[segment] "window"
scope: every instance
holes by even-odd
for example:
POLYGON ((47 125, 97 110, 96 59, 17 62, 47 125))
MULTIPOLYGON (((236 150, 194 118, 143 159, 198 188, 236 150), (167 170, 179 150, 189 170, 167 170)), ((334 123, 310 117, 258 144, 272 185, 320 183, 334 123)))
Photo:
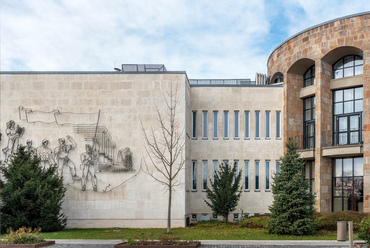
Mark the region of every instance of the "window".
POLYGON ((191 217, 192 220, 197 220, 197 214, 192 214, 191 217))
POLYGON ((280 129, 280 116, 281 112, 277 111, 276 114, 276 138, 281 138, 280 129))
POLYGON ((239 161, 234 161, 234 166, 236 167, 236 171, 234 177, 234 179, 235 181, 239 173, 239 161))
POLYGON ((266 190, 270 190, 270 161, 266 161, 266 190))
POLYGON ((304 74, 303 76, 304 78, 304 83, 303 87, 307 87, 315 84, 315 66, 311 66, 304 74))
POLYGON ((249 138, 250 137, 249 132, 250 128, 249 121, 249 111, 245 111, 245 138, 249 138))
POLYGON ((303 117, 304 123, 303 144, 303 148, 306 149, 310 149, 315 147, 315 97, 310 97, 303 100, 303 117))
POLYGON ((198 112, 194 111, 192 113, 192 138, 196 138, 197 136, 196 128, 197 124, 197 113, 198 112))
POLYGON ((333 105, 334 109, 333 111, 334 115, 333 122, 333 145, 342 145, 355 144, 362 143, 363 137, 362 138, 363 132, 363 119, 362 115, 363 109, 363 87, 359 87, 355 88, 352 88, 333 91, 333 105))
POLYGON ((260 112, 258 111, 256 111, 255 114, 255 137, 258 138, 260 137, 259 130, 259 116, 260 112))
POLYGON ((240 219, 239 218, 239 214, 238 213, 234 213, 233 215, 233 219, 236 220, 240 219))
POLYGON ((239 138, 239 111, 235 111, 234 114, 234 138, 239 138))
POLYGON ((217 220, 218 219, 217 214, 214 214, 213 212, 212 216, 213 220, 217 220))
POLYGON ((359 75, 363 74, 363 60, 362 56, 354 55, 350 55, 342 58, 337 61, 333 66, 333 79, 334 79, 353 76, 355 75, 359 75))
POLYGON ((355 158, 339 158, 333 160, 333 211, 343 211, 350 210, 354 211, 363 212, 363 157, 357 157, 355 158))
POLYGON ((278 161, 276 161, 276 169, 275 173, 278 174, 280 171, 280 162, 278 161))
POLYGON ((313 195, 315 192, 315 162, 311 160, 307 160, 309 161, 306 161, 304 169, 305 179, 306 180, 309 182, 310 187, 310 191, 313 195))
POLYGON ((194 161, 192 163, 192 190, 195 191, 196 191, 197 187, 197 180, 196 182, 197 176, 197 171, 196 173, 197 167, 197 163, 198 162, 194 161))
POLYGON ((202 127, 202 136, 203 138, 207 138, 208 136, 207 132, 208 122, 208 113, 207 111, 203 111, 202 114, 203 114, 202 127))
POLYGON ((218 113, 219 112, 215 111, 213 113, 213 138, 218 138, 218 113))
POLYGON ((255 161, 255 190, 259 190, 259 161, 255 161))
POLYGON ((218 161, 213 161, 213 181, 214 183, 214 179, 216 172, 217 174, 218 168, 218 161))
POLYGON ((245 188, 243 189, 248 190, 249 190, 249 161, 245 161, 245 170, 244 168, 245 176, 244 186, 245 188))
POLYGON ((224 138, 229 138, 229 126, 227 125, 229 125, 228 121, 229 123, 228 118, 228 111, 224 111, 224 138))
POLYGON ((268 111, 266 111, 266 120, 265 118, 266 123, 265 127, 266 133, 266 138, 270 138, 270 112, 268 111))
POLYGON ((202 189, 204 192, 207 188, 207 161, 203 161, 202 164, 202 189))

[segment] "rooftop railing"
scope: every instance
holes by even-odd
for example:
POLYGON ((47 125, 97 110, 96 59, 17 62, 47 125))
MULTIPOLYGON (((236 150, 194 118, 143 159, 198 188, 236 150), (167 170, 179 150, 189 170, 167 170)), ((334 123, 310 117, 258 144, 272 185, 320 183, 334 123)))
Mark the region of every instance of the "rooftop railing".
POLYGON ((189 79, 190 86, 191 85, 256 85, 256 82, 249 79, 189 79))

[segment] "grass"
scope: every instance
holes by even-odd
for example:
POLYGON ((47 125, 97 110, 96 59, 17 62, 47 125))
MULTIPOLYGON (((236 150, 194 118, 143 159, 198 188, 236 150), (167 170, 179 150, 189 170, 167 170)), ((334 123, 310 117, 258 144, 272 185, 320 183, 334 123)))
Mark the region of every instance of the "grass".
MULTIPOLYGON (((237 225, 203 226, 198 226, 181 228, 172 228, 172 234, 166 234, 166 228, 131 228, 97 229, 79 229, 65 230, 58 232, 43 233, 45 239, 125 239, 140 239, 144 238, 149 239, 157 239, 161 235, 169 237, 178 237, 183 240, 336 240, 336 232, 330 231, 319 231, 312 235, 304 236, 283 235, 270 234, 264 229, 239 228, 237 225)), ((357 239, 357 234, 355 234, 353 238, 357 239)))

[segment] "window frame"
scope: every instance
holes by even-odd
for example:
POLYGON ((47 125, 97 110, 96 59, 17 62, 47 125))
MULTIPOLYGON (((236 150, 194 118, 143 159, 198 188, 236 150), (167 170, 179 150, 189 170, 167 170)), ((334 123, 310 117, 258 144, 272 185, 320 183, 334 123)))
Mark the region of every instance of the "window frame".
POLYGON ((214 139, 218 139, 218 111, 213 111, 213 137, 214 139))
POLYGON ((192 138, 195 139, 197 138, 197 111, 192 111, 192 138))
POLYGON ((256 139, 260 139, 260 111, 255 111, 255 137, 256 139))
POLYGON ((307 87, 310 86, 315 85, 315 65, 314 65, 307 69, 307 70, 303 75, 303 87, 307 87))
POLYGON ((193 159, 192 164, 192 191, 197 191, 197 161, 194 161, 193 159))
POLYGON ((206 191, 207 187, 208 171, 208 162, 207 160, 203 160, 202 163, 202 191, 206 191))
POLYGON ((336 79, 343 78, 360 75, 363 75, 363 56, 359 55, 351 54, 352 55, 348 55, 344 56, 336 61, 333 65, 332 68, 332 79, 336 79), (345 61, 348 58, 353 58, 352 63, 354 64, 352 65, 346 66, 345 61), (350 69, 353 68, 352 73, 352 75, 346 76, 345 77, 345 73, 346 69, 350 69), (359 68, 362 67, 362 73, 360 73, 356 74, 356 68, 359 68), (336 69, 335 67, 342 62, 342 66, 341 67, 336 69), (341 73, 337 78, 336 73, 337 72, 341 72, 341 73), (356 61, 362 61, 362 62, 356 65, 356 61))
POLYGON ((250 137, 250 112, 248 111, 244 111, 245 114, 244 119, 245 123, 244 124, 244 132, 245 130, 244 137, 245 139, 249 139, 250 137))
POLYGON ((260 191, 260 162, 261 161, 257 160, 255 162, 255 191, 260 191))
POLYGON ((222 138, 226 139, 229 139, 229 111, 224 111, 224 131, 223 133, 224 137, 222 138))
POLYGON ((279 139, 281 138, 281 111, 276 111, 276 138, 279 139))
POLYGON ((270 182, 271 181, 270 176, 270 160, 266 160, 265 163, 265 171, 266 169, 265 180, 266 180, 265 183, 265 190, 267 191, 271 191, 270 182))
POLYGON ((266 111, 265 114, 265 137, 266 139, 270 139, 271 137, 271 111, 266 111))
POLYGON ((234 113, 234 137, 235 139, 239 139, 239 118, 240 120, 239 115, 239 110, 235 110, 234 113))
POLYGON ((208 125, 208 111, 204 110, 203 112, 202 110, 202 137, 203 139, 207 139, 208 137, 208 131, 207 133, 208 125))

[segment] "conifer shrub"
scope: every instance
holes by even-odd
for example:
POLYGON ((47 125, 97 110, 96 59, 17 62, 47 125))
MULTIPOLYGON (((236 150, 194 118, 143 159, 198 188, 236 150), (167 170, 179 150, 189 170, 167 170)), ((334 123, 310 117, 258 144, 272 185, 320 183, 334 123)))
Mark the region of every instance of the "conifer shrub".
POLYGON ((313 215, 315 212, 314 206, 315 200, 315 196, 309 192, 309 183, 305 180, 303 172, 304 166, 304 162, 299 157, 297 150, 298 147, 296 143, 289 141, 286 145, 287 151, 282 158, 281 156, 280 170, 278 174, 274 175, 271 189, 273 196, 273 203, 269 208, 271 215, 267 222, 267 228, 270 233, 285 235, 308 235, 313 233, 317 227, 317 223, 315 223, 313 215))
POLYGON ((262 229, 267 227, 267 223, 269 216, 270 215, 258 215, 260 216, 255 216, 249 217, 240 222, 240 227, 249 228, 251 228, 262 229))
POLYGON ((363 218, 360 224, 360 230, 359 228, 358 238, 361 239, 365 240, 368 245, 370 245, 370 217, 366 217, 364 218, 363 218))
POLYGON ((63 179, 57 176, 57 166, 51 166, 46 169, 41 168, 40 161, 28 153, 22 145, 11 160, 9 165, 0 167, 4 178, 0 181, 1 187, 1 197, 2 201, 1 212, 1 231, 4 232, 10 228, 16 230, 22 227, 35 228, 40 228, 45 232, 58 231, 64 228, 66 224, 66 218, 61 211, 61 206, 66 190, 63 184, 63 179))

